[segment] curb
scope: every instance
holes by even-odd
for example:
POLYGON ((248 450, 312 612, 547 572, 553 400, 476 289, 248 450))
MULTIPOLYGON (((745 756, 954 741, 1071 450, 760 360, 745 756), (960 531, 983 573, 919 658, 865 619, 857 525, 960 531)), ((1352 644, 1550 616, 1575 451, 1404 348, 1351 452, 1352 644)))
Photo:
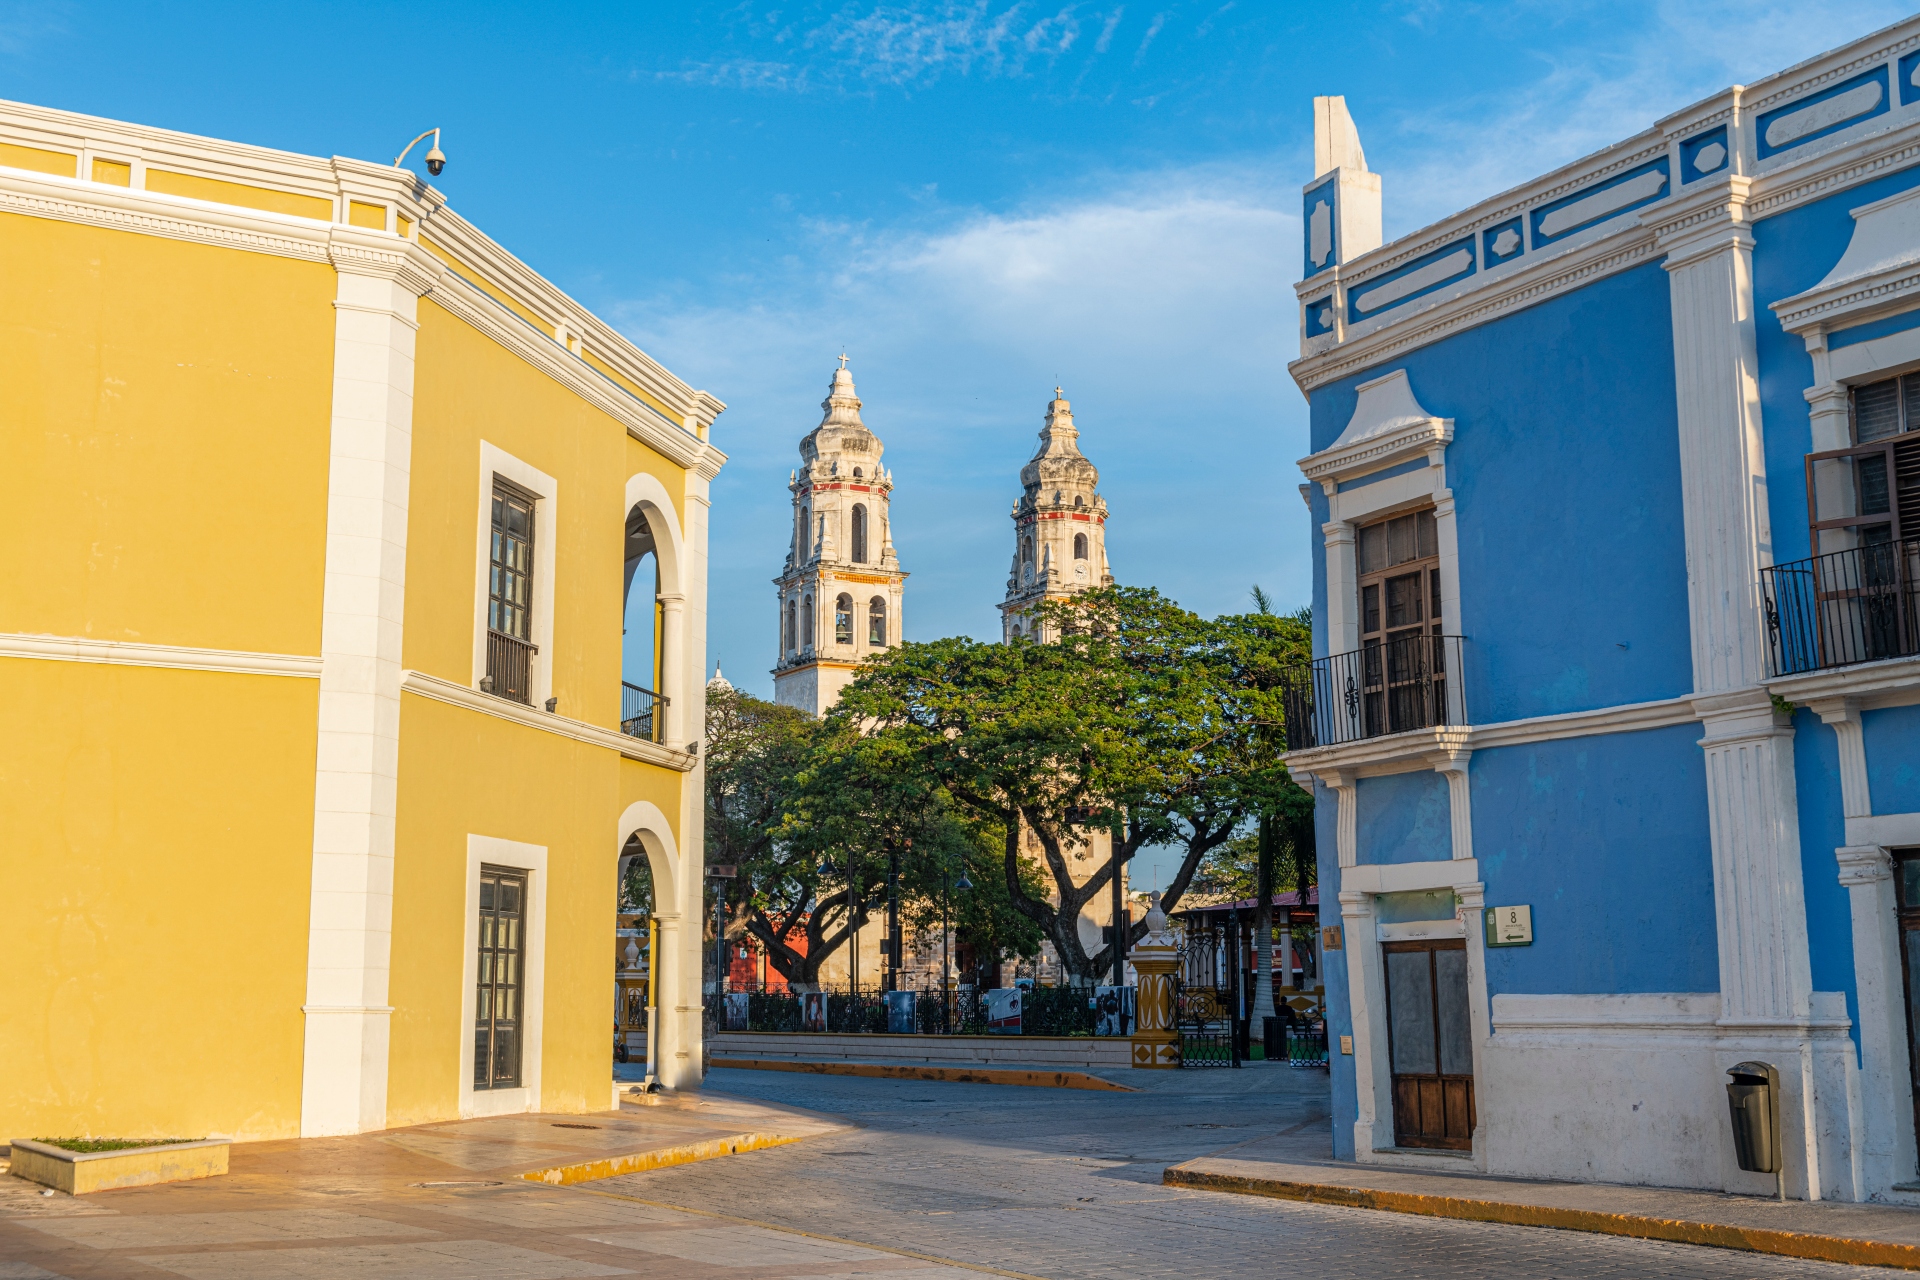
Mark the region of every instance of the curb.
POLYGON ((920 1065, 774 1059, 729 1058, 714 1056, 709 1064, 716 1068, 780 1071, 876 1078, 1063 1088, 1102 1091, 1134 1092, 1138 1090, 1080 1071, 1054 1071, 1008 1068, 948 1067, 920 1065))
POLYGON ((550 1185, 563 1186, 690 1163, 744 1152, 770 1148, 802 1141, 807 1136, 760 1132, 749 1132, 719 1138, 534 1170, 518 1175, 524 1180, 550 1185))
POLYGON ((1920 1246, 1881 1241, 1720 1224, 1348 1186, 1211 1173, 1175 1165, 1163 1171, 1163 1185, 1392 1212, 1513 1225, 1563 1229, 1730 1249, 1812 1260, 1920 1270, 1920 1246))

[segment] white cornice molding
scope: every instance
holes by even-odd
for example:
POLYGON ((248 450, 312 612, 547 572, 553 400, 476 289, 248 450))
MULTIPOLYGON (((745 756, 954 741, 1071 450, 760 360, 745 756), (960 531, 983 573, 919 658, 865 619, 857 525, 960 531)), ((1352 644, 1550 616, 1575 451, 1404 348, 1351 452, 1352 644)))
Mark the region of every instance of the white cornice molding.
MULTIPOLYGON (((407 169, 345 157, 316 157, 0 99, 0 141, 84 157, 99 152, 152 168, 327 201, 335 223, 346 224, 348 201, 356 198, 393 207, 449 252, 486 275, 488 283, 545 320, 583 338, 588 352, 660 403, 689 433, 704 437, 726 405, 716 397, 686 384, 613 328, 447 206, 444 194, 407 169)), ((276 215, 186 199, 182 206, 200 211, 189 221, 203 225, 165 229, 147 226, 148 233, 298 257, 314 256, 246 238, 261 226, 274 227, 276 215), (240 231, 228 228, 237 213, 240 231)), ((66 185, 85 194, 85 202, 111 209, 118 198, 133 198, 132 216, 152 212, 143 202, 166 196, 69 178, 66 185)), ((136 229, 123 205, 118 219, 70 215, 67 220, 136 229)), ((1 169, 4 177, 45 177, 1 169)), ((0 201, 0 208, 37 212, 0 201)))
POLYGON ((1690 696, 1599 709, 1478 725, 1435 727, 1284 754, 1290 772, 1324 778, 1331 776, 1373 776, 1435 768, 1447 763, 1450 756, 1464 752, 1580 737, 1624 733, 1695 723, 1699 718, 1690 696))
MULTIPOLYGON (((1860 135, 1830 146, 1826 140, 1760 162, 1761 172, 1754 176, 1751 131, 1760 112, 1804 97, 1830 82, 1882 64, 1897 70, 1902 53, 1920 46, 1920 18, 1908 19, 1748 86, 1734 86, 1663 119, 1656 127, 1342 265, 1338 273, 1322 272, 1295 286, 1300 299, 1333 293, 1340 318, 1346 293, 1448 244, 1473 236, 1480 270, 1437 292, 1435 301, 1418 300, 1369 321, 1358 336, 1337 322, 1333 333, 1302 337, 1302 355, 1288 366, 1303 394, 1458 332, 1636 265, 1674 247, 1655 243, 1641 222, 1661 219, 1708 187, 1725 190, 1735 178, 1750 185, 1742 222, 1751 223, 1920 162, 1920 110, 1895 98, 1891 112, 1847 126, 1860 135), (1639 219, 1625 215, 1560 252, 1534 248, 1506 264, 1485 262, 1480 232, 1663 154, 1671 157, 1668 196, 1648 206, 1639 219), (1679 169, 1679 142, 1724 122, 1735 155, 1722 174, 1688 183, 1679 169)), ((1890 290, 1862 301, 1886 309, 1894 294, 1909 304, 1920 289, 1889 281, 1890 290)))
POLYGON ((1356 386, 1356 407, 1341 435, 1326 449, 1300 460, 1298 465, 1307 479, 1327 486, 1442 449, 1453 439, 1454 422, 1429 413, 1417 402, 1405 369, 1399 369, 1356 386))
POLYGON ((411 693, 588 744, 616 751, 626 758, 669 768, 683 773, 691 771, 697 758, 691 753, 677 751, 605 728, 544 711, 476 690, 451 681, 412 669, 403 671, 401 688, 403 693, 411 693))
POLYGON ((318 655, 292 655, 17 633, 0 634, 0 657, 22 658, 318 679, 323 661, 318 655))
POLYGON ((308 261, 326 261, 329 224, 313 219, 216 204, 189 198, 0 168, 0 211, 308 261))
POLYGON ((1841 699, 1853 699, 1863 710, 1920 703, 1920 656, 1886 660, 1775 678, 1766 683, 1766 692, 1798 705, 1841 699))
POLYGON ((1309 392, 1465 329, 1486 323, 1591 281, 1642 264, 1658 253, 1652 235, 1636 223, 1602 240, 1581 244, 1557 254, 1549 252, 1496 273, 1483 273, 1469 279, 1487 281, 1429 306, 1407 305, 1407 315, 1316 355, 1303 356, 1287 366, 1302 392, 1309 392))
POLYGON ((1811 289, 1771 304, 1785 330, 1793 333, 1828 332, 1911 307, 1920 291, 1920 190, 1909 190, 1849 211, 1855 222, 1848 246, 1830 273, 1811 289))

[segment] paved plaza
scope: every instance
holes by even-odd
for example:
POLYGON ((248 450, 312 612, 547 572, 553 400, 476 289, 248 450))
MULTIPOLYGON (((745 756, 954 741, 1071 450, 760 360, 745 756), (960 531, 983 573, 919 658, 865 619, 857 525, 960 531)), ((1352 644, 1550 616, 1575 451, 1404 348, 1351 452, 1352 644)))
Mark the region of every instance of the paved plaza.
POLYGON ((0 1280, 186 1277, 190 1280, 557 1280, 630 1275, 652 1280, 810 1280, 875 1275, 931 1280, 993 1274, 1064 1280, 1097 1277, 1566 1277, 1868 1277, 1888 1271, 1571 1232, 1471 1223, 1169 1188, 1159 1181, 1166 1165, 1325 1125, 1325 1076, 1257 1065, 1235 1072, 1124 1073, 1139 1092, 1105 1092, 719 1070, 702 1098, 599 1117, 519 1117, 332 1140, 238 1148, 229 1178, 86 1197, 44 1196, 18 1179, 0 1179, 0 1280), (507 1168, 590 1158, 623 1145, 681 1143, 749 1130, 797 1135, 793 1144, 569 1186, 532 1185, 507 1168))

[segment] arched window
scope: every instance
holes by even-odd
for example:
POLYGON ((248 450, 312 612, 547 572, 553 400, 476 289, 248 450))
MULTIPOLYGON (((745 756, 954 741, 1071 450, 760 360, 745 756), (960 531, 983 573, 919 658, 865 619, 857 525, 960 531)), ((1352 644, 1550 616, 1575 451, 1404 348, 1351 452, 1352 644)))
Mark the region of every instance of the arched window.
POLYGON ((874 646, 885 646, 887 642, 887 606, 884 597, 876 596, 870 600, 868 615, 869 624, 868 643, 874 646))
POLYGON ((810 649, 814 646, 815 632, 814 605, 810 594, 803 598, 802 605, 802 630, 801 649, 810 649))
POLYGON ((1015 621, 1011 626, 1010 635, 1011 640, 1017 641, 1022 638, 1021 626, 1019 622, 1015 621))
POLYGON ((1074 541, 1074 559, 1079 560, 1086 560, 1088 556, 1088 542, 1085 533, 1076 533, 1074 541))
POLYGON ((864 504, 855 504, 852 510, 851 527, 851 557, 854 563, 865 563, 867 559, 867 514, 864 504))
POLYGON ((853 604, 851 596, 843 593, 837 597, 835 604, 835 637, 838 644, 852 645, 853 641, 853 604))
POLYGON ((797 604, 794 600, 789 599, 786 606, 785 617, 785 649, 789 654, 797 649, 797 604))
POLYGON ((1074 502, 1074 508, 1079 509, 1084 508, 1085 504, 1084 496, 1080 495, 1076 495, 1074 502))
POLYGON ((800 507, 798 527, 797 558, 804 559, 808 554, 811 544, 811 530, 810 507, 804 504, 800 507))
POLYGON ((853 468, 853 479, 861 479, 863 474, 861 467, 857 466, 853 468))

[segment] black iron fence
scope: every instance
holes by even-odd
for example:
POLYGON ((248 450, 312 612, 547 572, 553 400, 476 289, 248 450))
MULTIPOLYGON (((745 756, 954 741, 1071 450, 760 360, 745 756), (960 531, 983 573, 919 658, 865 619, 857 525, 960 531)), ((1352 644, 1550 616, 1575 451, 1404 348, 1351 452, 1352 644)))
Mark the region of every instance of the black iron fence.
POLYGON ((537 647, 526 641, 489 629, 487 633, 487 673, 482 682, 482 691, 530 705, 530 676, 532 656, 537 653, 537 647))
POLYGON ((664 723, 664 709, 669 701, 668 696, 622 681, 621 732, 643 740, 657 742, 664 723))
MULTIPOLYGON (((737 991, 726 994, 708 993, 704 998, 708 1015, 717 1029, 756 1032, 796 1032, 820 1028, 807 1026, 808 1012, 800 994, 789 992, 737 991)), ((1090 1036, 1097 1034, 1099 1013, 1094 992, 1084 988, 1038 986, 1021 990, 1019 1035, 1090 1036)), ((970 985, 943 991, 936 987, 893 994, 910 997, 913 1034, 988 1034, 987 993, 970 985)), ((898 1014, 902 999, 889 1004, 888 993, 874 990, 842 990, 825 990, 825 1030, 832 1033, 904 1033, 898 1014)), ((1122 1034, 1132 1031, 1131 1024, 1122 1021, 1122 1034)))
POLYGON ((1774 675, 1786 675, 1920 653, 1920 540, 1874 543, 1762 569, 1762 586, 1774 675))
POLYGON ((1325 657, 1290 670, 1283 687, 1288 751, 1350 742, 1415 729, 1466 722, 1460 677, 1462 637, 1417 635, 1375 643, 1351 652, 1325 657))

